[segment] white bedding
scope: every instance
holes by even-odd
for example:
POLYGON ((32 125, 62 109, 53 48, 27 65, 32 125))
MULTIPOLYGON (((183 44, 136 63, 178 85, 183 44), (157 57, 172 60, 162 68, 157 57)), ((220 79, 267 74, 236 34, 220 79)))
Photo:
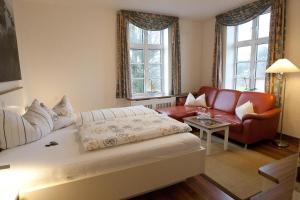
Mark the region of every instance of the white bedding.
POLYGON ((8 178, 5 184, 10 184, 17 185, 21 190, 31 190, 49 185, 61 183, 77 179, 96 175, 108 172, 127 168, 141 164, 155 161, 194 151, 200 149, 200 140, 195 136, 189 133, 176 134, 142 142, 131 144, 89 152, 85 152, 80 142, 76 127, 70 127, 55 132, 38 141, 22 146, 0 152, 0 165, 7 164, 11 164, 11 170, 5 170, 8 178), (56 146, 46 147, 44 145, 51 141, 55 141, 60 144, 56 146))
POLYGON ((157 114, 151 114, 153 115, 141 116, 137 116, 122 118, 118 118, 107 120, 102 120, 85 124, 81 127, 80 132, 81 140, 85 150, 89 151, 116 146, 118 146, 130 143, 134 143, 156 138, 163 137, 168 135, 184 133, 189 132, 192 130, 187 124, 180 122, 165 115, 157 114))

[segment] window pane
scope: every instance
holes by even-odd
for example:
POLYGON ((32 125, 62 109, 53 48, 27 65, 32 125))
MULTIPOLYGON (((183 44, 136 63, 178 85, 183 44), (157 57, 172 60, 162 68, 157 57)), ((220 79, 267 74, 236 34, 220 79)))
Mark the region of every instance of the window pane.
POLYGON ((135 78, 144 78, 144 65, 133 64, 131 65, 131 69, 132 77, 135 78))
POLYGON ((251 40, 252 36, 252 27, 253 21, 249 21, 251 22, 248 22, 238 26, 238 41, 240 41, 251 40))
POLYGON ((149 65, 149 70, 150 78, 160 78, 161 76, 161 65, 149 65))
POLYGON ((148 31, 148 44, 154 44, 158 45, 156 44, 161 44, 161 31, 148 31))
POLYGON ((139 93, 144 93, 144 79, 133 79, 132 82, 132 91, 134 94, 139 93))
POLYGON ((268 64, 265 62, 258 62, 257 64, 256 73, 256 77, 261 77, 259 78, 265 77, 266 65, 268 64))
POLYGON ((129 24, 129 37, 130 43, 135 44, 142 44, 143 42, 143 30, 139 28, 138 27, 133 25, 134 24, 129 24))
POLYGON ((250 73, 250 63, 238 63, 237 66, 237 73, 236 75, 240 77, 248 77, 249 79, 250 73))
POLYGON ((242 47, 238 48, 238 60, 237 60, 238 62, 245 61, 250 61, 251 55, 251 46, 245 46, 247 47, 242 47))
POLYGON ((265 14, 261 15, 259 17, 259 30, 258 37, 260 38, 267 37, 269 36, 270 24, 270 13, 265 14))
POLYGON ((130 63, 137 64, 144 63, 144 57, 143 50, 130 49, 130 63))
POLYGON ((149 63, 152 64, 160 64, 161 62, 161 50, 149 50, 149 63))
POLYGON ((161 79, 150 79, 149 82, 149 86, 148 84, 147 91, 150 92, 161 92, 161 79))
POLYGON ((260 61, 267 61, 268 57, 268 44, 260 44, 262 45, 258 45, 257 48, 257 60, 260 61))
POLYGON ((256 84, 255 87, 256 91, 263 92, 265 91, 265 80, 256 80, 256 84))
POLYGON ((245 91, 245 90, 249 90, 249 79, 237 79, 236 82, 236 90, 245 91))

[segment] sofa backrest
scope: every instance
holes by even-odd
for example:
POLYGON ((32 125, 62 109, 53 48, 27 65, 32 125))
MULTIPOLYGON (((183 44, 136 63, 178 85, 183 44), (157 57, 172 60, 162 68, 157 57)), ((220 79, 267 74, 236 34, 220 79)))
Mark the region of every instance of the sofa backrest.
POLYGON ((206 102, 208 107, 212 107, 215 101, 218 91, 218 89, 216 88, 205 86, 203 87, 202 87, 197 91, 199 92, 197 92, 199 96, 203 94, 205 94, 206 98, 206 102))
POLYGON ((235 112, 235 109, 241 93, 240 91, 234 90, 221 89, 218 93, 215 101, 213 107, 215 109, 226 112, 232 114, 236 113, 235 112))
POLYGON ((247 102, 248 101, 252 102, 254 107, 254 111, 259 114, 267 111, 275 107, 275 96, 269 93, 251 92, 242 92, 238 101, 237 106, 239 106, 247 102))

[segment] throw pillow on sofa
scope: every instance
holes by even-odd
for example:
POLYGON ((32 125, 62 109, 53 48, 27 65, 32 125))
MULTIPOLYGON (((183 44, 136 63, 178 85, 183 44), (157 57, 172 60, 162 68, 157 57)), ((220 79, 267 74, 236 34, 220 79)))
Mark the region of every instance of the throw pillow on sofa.
POLYGON ((241 105, 235 109, 236 116, 241 120, 242 120, 243 116, 247 114, 255 113, 253 108, 253 104, 249 101, 241 105))
POLYGON ((189 93, 189 95, 187 97, 185 104, 185 106, 196 106, 207 107, 206 101, 205 94, 203 94, 196 98, 192 95, 194 94, 189 93))

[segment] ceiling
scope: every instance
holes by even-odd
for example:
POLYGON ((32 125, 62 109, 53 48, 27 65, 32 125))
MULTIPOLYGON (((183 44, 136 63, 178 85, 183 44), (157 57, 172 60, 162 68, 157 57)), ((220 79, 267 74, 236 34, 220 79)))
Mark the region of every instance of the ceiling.
POLYGON ((115 9, 126 9, 142 11, 147 12, 153 12, 161 14, 171 15, 178 16, 184 18, 198 20, 206 19, 215 16, 224 12, 238 7, 254 1, 255 0, 30 0, 33 1, 53 3, 82 3, 87 4, 91 3, 114 8, 115 9))

